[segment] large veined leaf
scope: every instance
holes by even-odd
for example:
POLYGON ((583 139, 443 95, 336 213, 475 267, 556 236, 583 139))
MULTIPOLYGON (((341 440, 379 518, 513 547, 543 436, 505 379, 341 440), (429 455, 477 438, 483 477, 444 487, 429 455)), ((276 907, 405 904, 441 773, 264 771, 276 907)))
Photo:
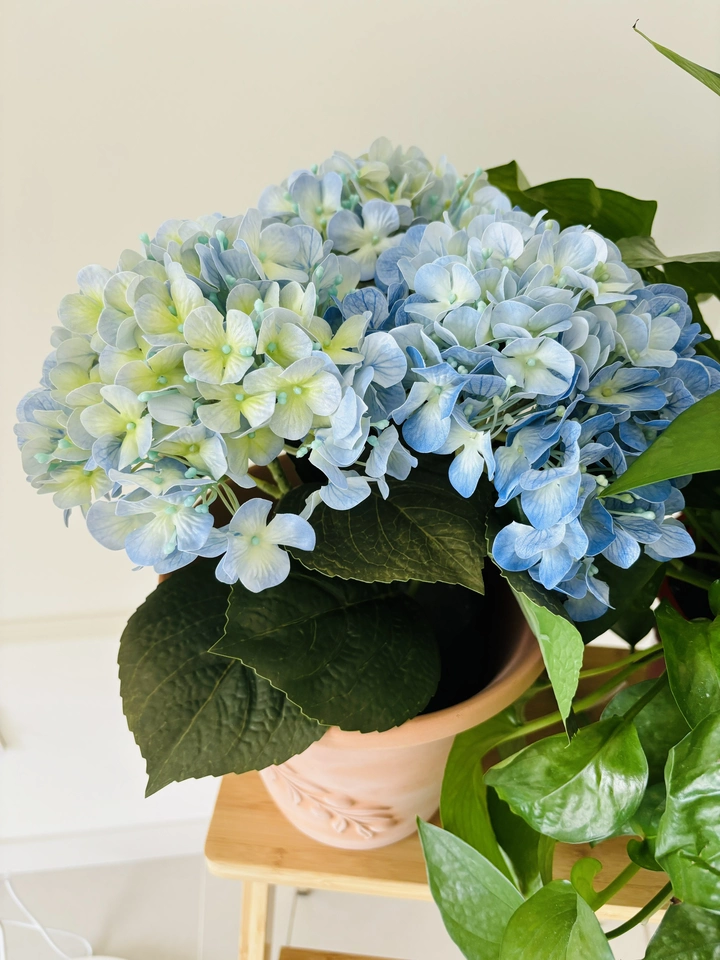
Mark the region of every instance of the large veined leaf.
MULTIPOLYGON (((307 567, 329 576, 383 583, 413 580, 459 584, 479 593, 483 592, 482 566, 486 550, 484 531, 489 502, 488 484, 481 484, 473 497, 464 499, 452 489, 446 475, 419 466, 402 482, 391 482, 389 498, 384 500, 375 486, 366 501, 347 511, 331 509, 321 502, 310 519, 316 533, 317 545, 311 553, 291 549, 292 553, 307 567)), ((281 501, 280 511, 299 512, 309 489, 300 487, 281 501)))
POLYGON ((666 47, 652 40, 634 26, 635 31, 650 43, 655 49, 709 88, 715 93, 720 95, 720 74, 699 65, 689 60, 666 47))
POLYGON ((499 960, 582 960, 612 960, 613 952, 593 911, 567 880, 555 880, 540 889, 516 911, 510 919, 502 943, 499 960))
POLYGON ((665 773, 667 792, 666 808, 660 820, 656 844, 656 858, 671 878, 674 893, 680 900, 713 910, 720 910, 720 711, 706 717, 671 751, 665 773))
POLYGON ((657 931, 652 938, 645 955, 645 960, 720 960, 720 914, 686 903, 670 906, 657 931))
POLYGON ((664 646, 667 669, 670 685, 675 701, 690 725, 695 726, 709 714, 720 710, 720 619, 687 621, 666 601, 663 602, 656 612, 658 627, 664 646))
POLYGON ((614 835, 632 815, 640 804, 647 781, 648 765, 633 723, 619 718, 609 718, 581 729, 569 743, 563 734, 549 737, 532 744, 493 767, 486 773, 485 780, 510 807, 537 831, 562 842, 577 843, 596 841, 614 835))
POLYGON ((516 725, 508 712, 503 712, 483 723, 456 736, 445 768, 440 803, 440 811, 443 827, 472 846, 497 868, 509 876, 508 869, 495 837, 489 816, 482 764, 482 759, 500 740, 513 731, 516 725))
POLYGON ((652 237, 646 236, 633 236, 623 238, 618 241, 618 246, 622 254, 623 260, 628 266, 637 269, 677 262, 687 264, 710 264, 717 265, 717 269, 720 269, 720 251, 714 251, 695 254, 671 256, 667 256, 660 251, 652 237))
POLYGON ((657 202, 641 200, 617 191, 597 187, 592 180, 577 178, 554 181, 531 187, 516 162, 512 161, 504 165, 489 169, 487 175, 489 182, 507 194, 513 203, 519 205, 528 213, 535 214, 546 208, 548 218, 557 219, 562 228, 577 224, 588 225, 610 239, 615 241, 622 237, 633 236, 650 236, 657 202))
POLYGON ((611 496, 649 484, 685 475, 720 470, 720 390, 694 404, 678 416, 644 453, 639 456, 620 477, 602 491, 601 496, 611 496))
POLYGON ((515 886, 492 864, 472 847, 452 834, 435 826, 419 821, 418 828, 427 866, 430 890, 449 934, 468 960, 498 960, 502 938, 510 917, 523 904, 523 898, 515 886))
MULTIPOLYGON (((632 721, 636 727, 641 745, 648 761, 648 783, 652 785, 663 781, 664 769, 670 749, 688 734, 689 728, 671 692, 669 685, 665 683, 652 699, 637 715, 632 721)), ((602 719, 615 716, 622 716, 643 696, 655 685, 656 680, 645 680, 620 690, 605 708, 602 715, 602 719)))
POLYGON ((175 573, 150 595, 131 618, 122 636, 119 655, 121 690, 126 718, 147 763, 149 795, 173 781, 264 768, 300 753, 321 736, 325 728, 306 717, 283 693, 237 661, 220 659, 207 651, 223 633, 229 588, 215 579, 213 562, 199 561, 175 573))
POLYGON ((225 635, 213 646, 211 653, 241 661, 282 691, 309 716, 323 723, 364 732, 388 729, 418 714, 430 699, 439 681, 440 663, 434 634, 418 604, 395 588, 327 577, 301 569, 294 569, 281 585, 255 594, 236 584, 231 592, 225 635))

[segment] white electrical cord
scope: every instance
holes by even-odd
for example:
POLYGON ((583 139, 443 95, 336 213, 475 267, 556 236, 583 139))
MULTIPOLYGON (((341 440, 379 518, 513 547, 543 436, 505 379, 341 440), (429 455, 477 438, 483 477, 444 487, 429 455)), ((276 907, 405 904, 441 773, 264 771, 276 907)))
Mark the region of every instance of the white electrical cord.
POLYGON ((13 888, 9 876, 4 876, 2 882, 5 889, 12 901, 27 918, 27 921, 7 920, 0 921, 0 960, 7 960, 6 945, 4 931, 4 926, 10 925, 30 929, 34 929, 61 960, 74 960, 70 956, 60 949, 51 937, 49 933, 60 934, 74 938, 79 941, 85 951, 85 957, 93 957, 93 948, 87 939, 76 933, 55 928, 43 927, 21 900, 13 888))

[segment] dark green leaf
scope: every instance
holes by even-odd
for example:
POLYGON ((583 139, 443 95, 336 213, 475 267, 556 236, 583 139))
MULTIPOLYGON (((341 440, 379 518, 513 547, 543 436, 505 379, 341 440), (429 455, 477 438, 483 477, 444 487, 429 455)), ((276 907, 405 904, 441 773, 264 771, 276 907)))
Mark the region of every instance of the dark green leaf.
POLYGON ((618 244, 623 260, 629 266, 636 269, 676 262, 684 264, 716 264, 720 269, 720 251, 714 251, 695 254, 667 256, 660 251, 652 237, 646 236, 633 236, 620 239, 618 244))
POLYGON ((629 821, 628 828, 642 838, 641 840, 632 839, 628 842, 627 853, 631 860, 643 868, 654 871, 663 871, 655 858, 656 839, 660 820, 666 806, 666 792, 664 783, 656 783, 648 788, 638 809, 629 821))
POLYGON ((664 56, 680 67, 709 88, 716 94, 720 95, 720 74, 699 65, 674 52, 670 49, 657 43, 648 37, 634 26, 634 29, 652 45, 659 52, 664 56))
POLYGON ((296 568, 281 585, 255 594, 237 584, 232 588, 225 635, 212 648, 212 653, 242 661, 281 690, 309 716, 321 722, 363 732, 388 729, 418 714, 431 698, 439 680, 439 657, 433 631, 422 614, 422 608, 406 595, 385 586, 331 578, 296 568))
POLYGON ((491 826, 498 843, 511 862, 520 891, 526 896, 532 895, 542 884, 540 857, 544 854, 541 848, 542 842, 545 838, 526 823, 524 819, 513 813, 508 804, 500 798, 495 790, 491 788, 487 790, 487 804, 491 826))
POLYGON ((676 702, 689 724, 694 727, 707 715, 720 709, 720 618, 713 620, 686 621, 666 600, 656 610, 657 625, 663 642, 670 687, 676 702))
POLYGON ((119 659, 122 700, 128 724, 146 760, 148 772, 148 795, 173 781, 257 769, 282 762, 301 752, 321 736, 325 728, 303 716, 281 691, 236 661, 225 661, 206 652, 223 632, 229 587, 215 580, 214 563, 199 561, 175 573, 159 586, 131 618, 121 638, 119 659))
POLYGON ((720 434, 720 390, 699 401, 680 414, 630 466, 626 472, 602 491, 601 496, 615 495, 648 484, 685 475, 720 470, 720 444, 717 439, 720 434))
POLYGON ((501 871, 509 876, 509 872, 495 837, 489 816, 482 764, 482 759, 500 740, 514 729, 516 725, 507 711, 469 730, 456 736, 445 768, 440 803, 440 811, 443 827, 472 846, 501 871))
POLYGON ((425 822, 419 821, 418 828, 427 865, 430 889, 449 934, 468 960, 499 960, 502 937, 509 919, 523 902, 522 896, 512 883, 494 866, 472 847, 450 833, 425 822))
MULTIPOLYGON (((648 761, 648 783, 652 785, 663 781, 665 765, 670 749, 689 732, 689 728, 675 701, 667 683, 665 683, 660 690, 632 721, 636 727, 641 745, 648 761)), ((656 680, 645 680, 620 690, 606 707, 602 714, 602 718, 621 716, 654 686, 656 680)))
MULTIPOLYGON (((376 488, 366 500, 349 511, 333 510, 320 503, 310 519, 317 536, 317 546, 312 553, 290 550, 305 566, 329 576, 383 583, 412 580, 459 584, 479 593, 483 592, 482 566, 486 551, 485 524, 490 501, 489 484, 481 484, 473 497, 466 500, 452 489, 446 475, 419 466, 404 482, 390 482, 390 496, 385 501, 376 488)), ((280 510, 293 512, 299 509, 309 491, 302 486, 282 500, 280 510)))
POLYGON ((660 821, 656 844, 656 857, 671 879, 675 896, 684 901, 713 910, 720 910, 720 711, 706 717, 676 746, 671 750, 666 771, 667 804, 660 821))
POLYGON ((611 628, 632 646, 646 636, 654 626, 655 622, 651 606, 664 577, 666 564, 657 562, 643 552, 636 562, 628 569, 622 569, 601 557, 597 557, 594 562, 599 568, 599 578, 609 585, 611 610, 597 619, 576 624, 585 644, 611 628))
POLYGON ((541 889, 519 908, 510 919, 503 939, 500 960, 582 960, 612 960, 613 954, 607 939, 593 911, 567 880, 556 880, 541 889))
POLYGON ((562 227, 578 224, 587 225, 614 241, 629 236, 650 235, 657 206, 656 201, 644 201, 616 191, 596 187, 592 180, 576 178, 549 182, 531 187, 514 160, 502 166, 489 169, 487 175, 490 183, 505 192, 513 203, 522 207, 527 213, 535 214, 547 208, 549 218, 558 220, 562 227))
POLYGON ((689 904, 683 903, 669 907, 657 931, 650 941, 644 960, 720 960, 720 914, 689 904))
POLYGON ((569 744, 563 734, 549 737, 532 744, 489 770, 485 779, 510 806, 536 830, 560 841, 574 843, 597 841, 615 834, 636 810, 641 800, 647 782, 647 764, 634 725, 618 718, 611 718, 581 729, 569 744))

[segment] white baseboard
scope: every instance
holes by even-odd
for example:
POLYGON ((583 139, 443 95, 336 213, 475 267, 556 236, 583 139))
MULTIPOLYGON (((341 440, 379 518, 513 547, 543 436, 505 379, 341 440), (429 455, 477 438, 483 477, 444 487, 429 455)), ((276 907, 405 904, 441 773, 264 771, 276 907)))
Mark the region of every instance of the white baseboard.
POLYGON ((58 870, 197 854, 202 853, 208 826, 206 818, 183 821, 173 821, 58 836, 0 841, 0 874, 16 874, 58 870))

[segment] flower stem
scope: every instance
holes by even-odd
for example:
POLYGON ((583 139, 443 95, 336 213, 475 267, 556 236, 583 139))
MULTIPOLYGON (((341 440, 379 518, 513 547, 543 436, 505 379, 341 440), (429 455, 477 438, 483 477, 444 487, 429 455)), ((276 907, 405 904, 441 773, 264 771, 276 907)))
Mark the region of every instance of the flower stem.
MULTIPOLYGON (((662 656, 664 651, 661 644, 656 644, 650 649, 636 651, 624 658, 613 662, 582 670, 579 675, 579 679, 582 680, 621 670, 633 663, 638 670, 662 656)), ((534 686, 532 693, 536 694, 552 688, 550 683, 534 686)))
POLYGON ((712 561, 720 564, 720 555, 710 552, 696 551, 692 554, 693 558, 712 561))
POLYGON ((279 488, 276 484, 267 481, 252 474, 252 479, 254 480, 256 485, 259 490, 267 494, 274 499, 278 500, 281 498, 282 494, 279 488))
POLYGON ((693 570, 680 560, 672 560, 668 565, 667 572, 667 576, 693 585, 703 589, 708 590, 712 584, 712 580, 693 570))
POLYGON ((606 933, 606 937, 610 940, 622 935, 632 929, 637 925, 654 914, 665 902, 672 894, 672 884, 668 883, 643 907, 632 917, 623 924, 606 933))
POLYGON ((290 484, 287 479, 281 465, 277 459, 272 461, 268 464, 268 468, 276 484, 281 496, 285 495, 291 489, 290 484))

